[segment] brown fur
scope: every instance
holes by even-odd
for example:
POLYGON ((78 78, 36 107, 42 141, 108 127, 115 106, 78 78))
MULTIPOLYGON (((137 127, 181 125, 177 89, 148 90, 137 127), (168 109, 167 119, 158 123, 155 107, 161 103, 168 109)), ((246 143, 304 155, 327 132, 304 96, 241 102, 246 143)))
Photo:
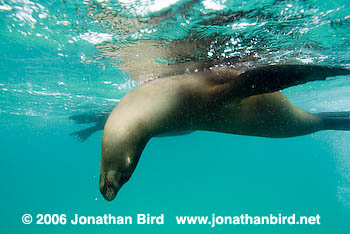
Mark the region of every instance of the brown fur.
POLYGON ((229 93, 228 90, 232 90, 233 81, 240 73, 236 71, 221 68, 201 72, 165 78, 148 82, 136 88, 125 96, 108 118, 103 132, 100 189, 106 200, 113 200, 120 187, 129 179, 133 172, 144 148, 151 137, 169 132, 187 130, 203 130, 246 135, 269 137, 289 137, 307 134, 321 130, 321 121, 318 117, 292 105, 281 92, 276 92, 241 98, 237 98, 234 93, 229 93))

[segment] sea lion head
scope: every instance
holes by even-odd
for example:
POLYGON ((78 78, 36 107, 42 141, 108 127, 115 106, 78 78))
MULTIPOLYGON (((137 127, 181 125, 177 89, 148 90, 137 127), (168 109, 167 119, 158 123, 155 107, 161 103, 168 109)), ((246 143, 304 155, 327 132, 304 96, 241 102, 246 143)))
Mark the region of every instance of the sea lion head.
POLYGON ((120 132, 116 133, 105 130, 102 141, 101 162, 99 187, 102 195, 108 201, 112 201, 116 196, 123 185, 128 182, 134 171, 144 148, 148 140, 136 132, 132 135, 120 132))
POLYGON ((108 201, 112 201, 115 197, 118 192, 121 188, 130 178, 136 166, 136 163, 134 159, 136 155, 129 155, 123 156, 123 152, 122 154, 113 158, 113 160, 105 160, 107 159, 102 160, 101 167, 100 184, 99 182, 100 191, 104 198, 108 201))
POLYGON ((129 180, 130 176, 126 176, 118 170, 111 170, 107 172, 100 175, 100 191, 104 198, 108 201, 112 201, 116 196, 122 186, 129 180))

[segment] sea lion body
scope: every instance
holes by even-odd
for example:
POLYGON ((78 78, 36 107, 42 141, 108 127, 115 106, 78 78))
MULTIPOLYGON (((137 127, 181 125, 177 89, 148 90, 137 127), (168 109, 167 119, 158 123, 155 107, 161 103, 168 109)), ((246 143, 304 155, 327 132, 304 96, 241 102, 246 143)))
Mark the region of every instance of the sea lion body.
POLYGON ((134 127, 149 137, 153 137, 167 132, 191 130, 201 130, 221 132, 235 134, 269 137, 285 137, 301 135, 315 131, 320 123, 319 118, 291 104, 285 96, 280 91, 241 98, 237 98, 232 94, 222 95, 225 91, 230 80, 218 77, 216 71, 206 71, 204 72, 170 77, 151 81, 136 88, 126 95, 112 113, 105 126, 105 135, 109 130, 118 131, 129 131, 134 127), (300 127, 301 122, 305 123, 300 127), (300 133, 300 129, 305 130, 300 133))
POLYGON ((222 68, 195 73, 168 77, 151 81, 139 86, 127 94, 120 102, 110 115, 105 125, 102 142, 102 151, 100 189, 106 200, 113 200, 120 187, 129 180, 135 168, 143 150, 147 143, 152 137, 171 132, 194 130, 203 130, 245 135, 268 137, 287 137, 303 135, 321 130, 322 122, 319 117, 292 105, 280 91, 244 97, 234 92, 235 79, 239 77, 240 73, 236 71, 222 68))

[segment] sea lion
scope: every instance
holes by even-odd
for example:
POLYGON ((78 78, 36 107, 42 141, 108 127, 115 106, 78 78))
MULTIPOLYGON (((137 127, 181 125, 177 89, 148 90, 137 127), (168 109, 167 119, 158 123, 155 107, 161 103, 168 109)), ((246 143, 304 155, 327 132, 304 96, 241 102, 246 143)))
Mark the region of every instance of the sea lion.
POLYGON ((310 65, 274 65, 255 68, 242 72, 228 68, 220 67, 189 74, 176 75, 150 81, 143 84, 134 89, 125 96, 109 116, 105 125, 103 134, 100 185, 100 190, 104 198, 109 201, 113 200, 120 189, 130 178, 148 141, 153 137, 163 134, 181 131, 190 131, 201 130, 255 136, 278 138, 299 136, 323 130, 350 130, 350 112, 338 112, 311 114, 291 104, 280 90, 291 86, 317 80, 323 80, 330 76, 349 75, 350 70, 345 68, 310 65))

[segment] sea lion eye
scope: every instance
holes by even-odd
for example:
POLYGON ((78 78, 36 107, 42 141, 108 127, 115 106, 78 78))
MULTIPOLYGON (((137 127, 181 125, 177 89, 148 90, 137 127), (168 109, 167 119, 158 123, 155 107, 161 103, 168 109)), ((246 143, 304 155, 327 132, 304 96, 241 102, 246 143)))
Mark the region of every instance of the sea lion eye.
POLYGON ((132 159, 129 155, 126 159, 127 165, 130 165, 132 163, 132 159))

